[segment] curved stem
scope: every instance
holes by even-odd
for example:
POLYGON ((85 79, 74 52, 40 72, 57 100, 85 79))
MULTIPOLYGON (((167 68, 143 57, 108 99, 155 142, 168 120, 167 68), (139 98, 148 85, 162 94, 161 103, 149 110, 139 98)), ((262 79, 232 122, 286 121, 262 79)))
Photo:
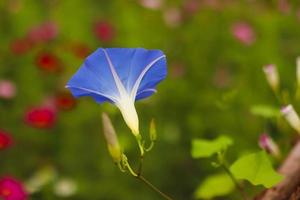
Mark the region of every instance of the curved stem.
POLYGON ((154 191, 161 195, 164 199, 169 200, 174 200, 171 198, 167 195, 161 191, 147 180, 142 176, 141 176, 140 172, 136 173, 132 168, 128 162, 126 158, 125 165, 125 166, 128 170, 132 176, 140 180, 146 185, 154 191))
POLYGON ((140 151, 141 157, 143 157, 145 152, 144 153, 144 149, 142 141, 141 135, 137 135, 139 136, 136 136, 136 138, 140 151))
POLYGON ((145 151, 148 152, 154 147, 155 141, 151 141, 151 142, 148 148, 145 148, 145 151))
POLYGON ((173 199, 161 191, 156 187, 152 184, 146 179, 142 176, 140 176, 136 177, 140 180, 146 185, 154 191, 161 195, 164 199, 169 200, 173 200, 173 199))

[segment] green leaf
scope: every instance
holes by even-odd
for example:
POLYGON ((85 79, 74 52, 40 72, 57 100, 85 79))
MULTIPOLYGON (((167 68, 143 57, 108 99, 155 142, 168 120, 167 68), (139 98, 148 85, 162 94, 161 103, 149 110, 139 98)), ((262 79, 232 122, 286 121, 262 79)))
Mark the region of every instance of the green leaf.
POLYGON ((202 158, 209 157, 213 155, 218 152, 223 151, 221 150, 226 150, 228 146, 232 145, 233 142, 232 139, 227 136, 221 136, 214 140, 212 140, 196 139, 192 140, 192 148, 191 153, 193 158, 202 158))
POLYGON ((230 193, 234 190, 235 187, 232 181, 228 175, 223 173, 221 174, 219 174, 213 175, 205 179, 201 185, 197 188, 195 192, 195 196, 198 200, 198 198, 206 199, 210 199, 217 196, 222 196, 226 195, 230 193))
POLYGON ((269 188, 273 186, 282 180, 283 177, 274 170, 269 160, 267 155, 265 151, 261 151, 259 152, 246 155, 240 158, 230 167, 230 170, 236 179, 244 179, 249 181, 254 185, 260 185, 260 184, 266 187, 267 188, 269 188))
POLYGON ((250 112, 254 115, 256 115, 267 118, 272 118, 280 116, 280 109, 269 105, 255 105, 251 107, 250 112))

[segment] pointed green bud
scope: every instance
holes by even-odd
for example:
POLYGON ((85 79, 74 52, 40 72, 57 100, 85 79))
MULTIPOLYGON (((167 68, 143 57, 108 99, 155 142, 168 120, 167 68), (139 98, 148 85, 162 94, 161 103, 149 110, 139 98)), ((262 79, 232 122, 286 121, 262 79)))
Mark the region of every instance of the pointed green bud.
POLYGON ((292 105, 290 104, 286 106, 281 109, 281 112, 284 117, 292 128, 294 128, 300 135, 300 120, 299 116, 292 105))
POLYGON ((114 162, 118 163, 121 161, 121 157, 122 153, 120 148, 117 136, 113 126, 110 119, 106 113, 102 113, 102 117, 103 129, 104 136, 107 143, 108 149, 110 154, 114 161, 114 162))
POLYGON ((279 75, 277 69, 277 68, 274 64, 270 64, 265 66, 264 65, 263 70, 266 76, 266 78, 270 86, 273 90, 273 91, 277 92, 279 88, 279 75))
POLYGON ((150 123, 150 128, 149 133, 151 142, 152 141, 156 141, 157 139, 157 135, 155 123, 154 119, 152 119, 150 123))

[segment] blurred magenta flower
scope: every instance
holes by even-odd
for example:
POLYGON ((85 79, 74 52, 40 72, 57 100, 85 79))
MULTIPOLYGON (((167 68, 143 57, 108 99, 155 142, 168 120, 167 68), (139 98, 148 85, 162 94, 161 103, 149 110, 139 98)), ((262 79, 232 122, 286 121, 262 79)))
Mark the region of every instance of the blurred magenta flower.
POLYGON ((163 4, 164 4, 164 0, 139 0, 140 5, 141 5, 146 8, 150 9, 157 10, 161 8, 162 8, 163 4))
POLYGON ((260 135, 259 140, 259 146, 268 153, 274 156, 275 157, 280 157, 280 151, 277 145, 269 135, 265 133, 264 133, 260 135))
POLYGON ((36 60, 36 65, 42 70, 46 72, 57 72, 61 70, 61 62, 59 58, 54 54, 50 52, 42 52, 38 54, 36 60))
POLYGON ((19 38, 21 39, 16 39, 11 42, 10 47, 12 53, 16 55, 21 55, 26 53, 32 49, 33 47, 33 43, 32 45, 31 41, 26 38, 19 38))
POLYGON ((60 110, 70 110, 76 106, 76 101, 72 95, 68 92, 61 92, 57 94, 56 93, 54 100, 55 106, 60 110))
POLYGON ((167 73, 166 62, 166 57, 161 50, 148 50, 141 48, 109 48, 107 49, 99 48, 87 58, 80 68, 68 83, 66 87, 70 89, 72 93, 75 97, 86 96, 92 96, 97 103, 109 102, 115 104, 120 110, 126 123, 135 135, 139 135, 139 125, 138 118, 134 104, 135 101, 151 96, 156 90, 155 88, 157 84, 165 78, 167 73))
POLYGON ((45 129, 53 127, 56 121, 56 112, 53 108, 45 106, 40 106, 42 107, 36 107, 32 108, 25 113, 25 122, 29 125, 35 128, 40 128, 45 129))
POLYGON ((8 80, 0 80, 0 98, 6 99, 10 99, 14 97, 15 97, 16 93, 16 87, 14 83, 12 81, 8 80))
POLYGON ((5 131, 0 129, 0 150, 3 150, 9 148, 12 144, 13 141, 11 136, 10 135, 10 134, 5 131))
POLYGON ((256 37, 253 29, 248 23, 244 22, 238 22, 232 25, 231 31, 234 37, 243 44, 248 45, 250 45, 254 43, 256 39, 256 37))
POLYGON ((114 39, 115 35, 115 29, 111 23, 107 21, 97 21, 94 25, 93 30, 96 37, 102 42, 110 42, 114 39))
POLYGON ((4 177, 0 179, 0 197, 4 199, 5 200, 26 200, 28 196, 27 193, 24 188, 22 183, 19 181, 11 177, 4 177))
POLYGON ((56 38, 58 34, 58 29, 57 25, 53 22, 46 22, 44 23, 39 25, 31 28, 28 33, 27 38, 35 44, 45 42, 47 42, 56 38))

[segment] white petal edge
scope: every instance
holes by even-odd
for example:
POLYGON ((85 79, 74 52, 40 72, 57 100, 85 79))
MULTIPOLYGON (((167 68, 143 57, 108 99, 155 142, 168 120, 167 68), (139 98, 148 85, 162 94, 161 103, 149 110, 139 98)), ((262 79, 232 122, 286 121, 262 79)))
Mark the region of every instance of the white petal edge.
POLYGON ((119 77, 111 60, 106 50, 104 49, 101 50, 104 52, 105 56, 110 68, 112 74, 116 85, 118 89, 120 96, 121 99, 122 97, 123 96, 127 94, 127 93, 124 86, 121 81, 119 77))
POLYGON ((157 62, 163 58, 167 57, 164 55, 162 56, 161 56, 157 58, 148 64, 145 68, 141 73, 135 83, 131 92, 130 97, 133 99, 135 99, 135 97, 137 93, 137 91, 142 80, 145 75, 150 68, 157 62))
POLYGON ((108 95, 98 92, 94 90, 92 90, 82 87, 71 86, 68 85, 64 87, 67 88, 71 88, 78 89, 89 92, 95 94, 102 96, 109 99, 114 102, 117 102, 117 99, 114 97, 110 95, 108 95))

